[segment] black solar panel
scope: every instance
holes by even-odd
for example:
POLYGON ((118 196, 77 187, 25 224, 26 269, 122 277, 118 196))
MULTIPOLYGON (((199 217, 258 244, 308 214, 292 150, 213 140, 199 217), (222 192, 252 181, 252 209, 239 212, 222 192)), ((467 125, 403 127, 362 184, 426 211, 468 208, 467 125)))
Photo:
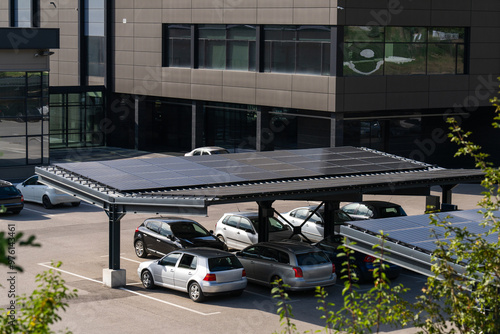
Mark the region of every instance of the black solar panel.
POLYGON ((121 191, 135 191, 151 189, 186 187, 238 182, 263 181, 298 178, 395 171, 410 169, 426 169, 425 165, 382 154, 378 152, 351 147, 338 147, 334 148, 318 148, 282 151, 252 152, 221 155, 185 157, 167 157, 144 159, 128 159, 97 162, 67 163, 59 164, 58 166, 96 181, 121 191))

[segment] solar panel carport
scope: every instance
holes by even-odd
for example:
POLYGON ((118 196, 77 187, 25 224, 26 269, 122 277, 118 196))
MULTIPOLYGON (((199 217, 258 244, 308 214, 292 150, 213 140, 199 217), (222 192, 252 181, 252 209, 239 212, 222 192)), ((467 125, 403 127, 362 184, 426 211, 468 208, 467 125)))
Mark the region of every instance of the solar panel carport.
MULTIPOLYGON (((363 194, 398 194, 429 195, 431 186, 440 185, 443 190, 442 203, 451 203, 451 190, 456 184, 479 182, 484 175, 480 170, 466 169, 446 169, 369 149, 352 147, 337 147, 311 149, 242 153, 206 156, 114 160, 93 162, 63 163, 35 168, 42 182, 103 208, 109 218, 109 268, 104 271, 104 282, 111 287, 125 285, 125 273, 120 268, 120 220, 127 212, 192 215, 206 215, 208 205, 256 201, 259 206, 259 241, 267 240, 268 230, 265 218, 274 214, 272 203, 276 200, 318 200, 325 204, 325 221, 333 222, 333 211, 339 208, 339 201, 352 201, 361 200, 363 194)), ((334 227, 332 223, 325 225, 325 234, 334 234, 334 227)))

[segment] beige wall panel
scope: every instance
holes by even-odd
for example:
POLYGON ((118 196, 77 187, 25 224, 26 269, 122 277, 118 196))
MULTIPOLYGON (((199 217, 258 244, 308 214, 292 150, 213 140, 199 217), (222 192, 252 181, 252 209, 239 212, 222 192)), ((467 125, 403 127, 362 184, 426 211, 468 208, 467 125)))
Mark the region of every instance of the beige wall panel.
POLYGON ((130 23, 128 20, 127 23, 121 23, 123 22, 117 23, 115 25, 115 36, 118 37, 127 37, 128 41, 129 40, 134 36, 134 23, 130 23))
POLYGON ((161 69, 157 67, 143 66, 134 66, 133 69, 134 72, 133 75, 135 81, 134 84, 136 86, 142 86, 147 89, 151 86, 150 82, 156 82, 155 86, 160 85, 161 87, 161 69))
POLYGON ((191 0, 191 5, 193 9, 212 9, 223 8, 224 4, 222 0, 191 0))
POLYGON ((291 8, 293 7, 293 3, 289 0, 257 0, 257 6, 260 8, 291 8))
POLYGON ((353 111, 360 111, 381 110, 385 109, 386 105, 386 94, 361 94, 344 94, 344 111, 348 112, 353 111))
POLYGON ((256 93, 255 89, 251 88, 235 87, 224 86, 222 89, 223 95, 223 101, 226 102, 233 103, 256 104, 256 93))
POLYGON ((229 24, 257 24, 257 8, 224 8, 224 23, 229 24))
POLYGON ((130 51, 115 51, 115 63, 119 65, 134 65, 134 52, 130 51))
POLYGON ((264 89, 256 89, 256 105, 274 106, 290 108, 292 104, 291 101, 291 92, 289 91, 278 90, 264 89))
POLYGON ((257 10, 257 24, 293 24, 293 8, 265 8, 259 7, 257 10))
POLYGON ((446 26, 463 26, 465 27, 470 26, 471 19, 471 15, 469 11, 463 11, 442 10, 438 11, 433 11, 431 17, 431 25, 446 26))
POLYGON ((330 20, 329 24, 332 25, 337 25, 339 23, 338 20, 339 12, 340 10, 335 7, 329 9, 330 13, 330 20))
POLYGON ((59 70, 60 74, 68 75, 78 77, 79 72, 78 63, 77 63, 73 61, 59 61, 59 70))
POLYGON ((429 76, 420 75, 416 76, 393 76, 386 76, 386 88, 388 92, 424 92, 428 91, 429 87, 429 76))
POLYGON ((438 91, 463 91, 468 89, 469 83, 469 75, 433 75, 428 77, 429 79, 429 90, 437 92, 438 91))
POLYGON ((134 51, 134 40, 133 38, 123 37, 119 37, 115 38, 115 50, 120 51, 134 51))
POLYGON ((118 93, 129 94, 133 94, 133 87, 134 81, 132 80, 127 80, 121 79, 115 81, 115 91, 118 93))
POLYGON ((55 23, 53 28, 59 28, 60 30, 60 36, 62 35, 69 36, 73 36, 77 37, 78 35, 78 25, 74 23, 66 23, 60 22, 62 23, 55 23))
POLYGON ((328 93, 331 94, 336 94, 337 92, 337 77, 328 77, 328 93))
POLYGON ((134 2, 134 0, 122 0, 115 2, 115 7, 118 8, 133 8, 135 7, 134 2))
POLYGON ((327 111, 328 109, 328 94, 313 93, 307 92, 302 92, 292 91, 292 108, 303 109, 307 109, 327 111))
POLYGON ((141 80, 137 85, 138 81, 134 79, 134 84, 133 93, 136 94, 140 95, 157 96, 161 96, 162 92, 162 83, 157 81, 141 80))
POLYGON ((293 24, 309 24, 328 25, 330 21, 330 13, 329 8, 318 8, 315 7, 311 8, 293 8, 293 24))
POLYGON ((61 8, 57 11, 59 11, 59 21, 62 22, 78 22, 78 10, 75 9, 75 7, 74 7, 67 9, 61 8))
POLYGON ((178 98, 189 99, 191 98, 191 85, 189 84, 175 83, 167 82, 163 82, 162 85, 162 96, 174 98, 178 98))
POLYGON ((162 23, 180 23, 187 24, 192 23, 192 17, 191 10, 189 9, 163 9, 162 12, 162 23))
POLYGON ((220 24, 224 23, 223 19, 224 13, 224 9, 221 7, 217 8, 209 9, 194 9, 193 8, 191 18, 192 16, 192 22, 195 23, 216 24, 220 24))
POLYGON ((455 91, 451 92, 429 92, 429 108, 447 108, 459 104, 459 105, 464 103, 466 97, 470 95, 468 91, 455 91))
POLYGON ((194 99, 199 100, 216 101, 220 101, 222 98, 222 86, 210 85, 191 84, 191 98, 194 99))
POLYGON ((191 9, 192 7, 192 1, 190 0, 163 0, 163 3, 162 8, 167 9, 182 8, 191 9))
POLYGON ((387 110, 415 108, 427 108, 429 104, 428 98, 428 92, 414 92, 404 93, 400 92, 398 93, 388 93, 386 97, 387 100, 386 105, 387 110))
POLYGON ((70 36, 60 35, 60 47, 61 49, 66 48, 70 48, 77 49, 78 47, 78 39, 74 36, 70 36))
POLYGON ((208 70, 198 69, 191 72, 191 82, 194 84, 207 85, 211 85, 222 86, 223 82, 223 70, 208 70))
POLYGON ((330 0, 293 0, 293 4, 294 8, 301 8, 299 7, 306 8, 310 8, 314 7, 321 8, 325 9, 330 7, 330 0))
POLYGON ((122 79, 133 79, 134 77, 134 66, 128 65, 116 65, 115 68, 115 77, 117 80, 122 79))
POLYGON ((331 112, 335 112, 337 109, 337 102, 338 96, 335 94, 328 94, 328 107, 327 111, 331 112))
MULTIPOLYGON (((67 60, 77 62, 78 60, 78 50, 76 49, 60 49, 58 53, 58 59, 61 60, 67 60)), ((54 56, 49 56, 52 57, 54 56)))
MULTIPOLYGON (((150 23, 152 24, 144 23, 134 23, 134 37, 137 38, 147 37, 150 38, 156 37, 157 38, 161 38, 162 34, 162 25, 159 23, 150 23)), ((160 22, 159 19, 158 22, 160 22)))
POLYGON ((256 86, 256 72, 232 71, 223 71, 223 85, 226 86, 236 87, 255 88, 256 86))
POLYGON ((134 57, 134 65, 144 66, 157 67, 161 67, 161 53, 147 52, 135 52, 134 57))
MULTIPOLYGON (((134 11, 134 23, 154 23, 161 22, 161 8, 154 9, 150 9, 136 8, 134 11)), ((146 3, 148 2, 143 2, 146 3)))
POLYGON ((61 74, 59 76, 58 85, 61 86, 78 86, 79 84, 78 76, 61 74))
POLYGON ((120 24, 118 23, 123 23, 123 19, 126 19, 126 22, 129 23, 134 23, 134 9, 117 9, 115 12, 115 23, 120 24))
POLYGON ((163 1, 161 0, 146 0, 148 1, 140 0, 135 0, 135 7, 138 8, 162 8, 163 4, 163 1))
POLYGON ((329 77, 325 76, 301 75, 292 75, 292 92, 304 92, 325 93, 329 93, 329 77))
POLYGON ((139 38, 134 40, 134 49, 143 52, 154 52, 161 53, 162 49, 162 40, 157 38, 139 38))
POLYGON ((222 0, 224 5, 224 8, 256 8, 257 6, 257 0, 222 0))
POLYGON ((292 88, 292 74, 263 73, 256 73, 256 87, 260 89, 264 89, 281 90, 290 91, 292 88))
POLYGON ((68 9, 75 10, 77 7, 78 9, 79 0, 66 0, 62 1, 58 1, 57 6, 58 10, 64 9, 68 9))
POLYGON ((181 83, 190 84, 191 82, 191 75, 192 70, 189 68, 181 68, 167 67, 163 67, 162 70, 162 81, 168 83, 181 83))
POLYGON ((347 77, 343 78, 344 84, 344 91, 346 94, 357 93, 384 93, 386 90, 386 83, 387 77, 381 76, 373 76, 375 77, 367 76, 363 77, 347 77))

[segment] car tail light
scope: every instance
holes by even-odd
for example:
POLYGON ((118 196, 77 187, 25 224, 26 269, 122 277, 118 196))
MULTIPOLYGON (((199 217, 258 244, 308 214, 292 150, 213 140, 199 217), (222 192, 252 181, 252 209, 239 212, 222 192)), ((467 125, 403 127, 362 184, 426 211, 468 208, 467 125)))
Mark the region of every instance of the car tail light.
POLYGON ((363 260, 363 262, 371 263, 375 261, 375 257, 369 256, 367 254, 363 260))
POLYGON ((206 281, 216 281, 216 274, 209 274, 211 273, 207 274, 206 275, 203 280, 206 281))
POLYGON ((24 196, 22 194, 21 198, 21 202, 24 202, 24 196))
POLYGON ((335 264, 332 263, 332 273, 335 273, 336 269, 335 264))
POLYGON ((246 277, 246 272, 244 268, 242 271, 242 277, 246 277))
POLYGON ((295 273, 295 277, 298 278, 299 278, 303 277, 303 273, 301 268, 299 267, 294 267, 293 269, 295 273))
POLYGON ((139 232, 139 227, 137 227, 135 231, 135 232, 139 232))

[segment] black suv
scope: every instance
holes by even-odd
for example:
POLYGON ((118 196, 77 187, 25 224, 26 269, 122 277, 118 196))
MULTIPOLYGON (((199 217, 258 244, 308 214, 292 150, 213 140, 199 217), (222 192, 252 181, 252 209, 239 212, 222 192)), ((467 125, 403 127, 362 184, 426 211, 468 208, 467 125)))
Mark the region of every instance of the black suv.
POLYGON ((22 209, 23 209, 24 205, 24 200, 23 196, 19 190, 11 183, 7 181, 0 180, 0 212, 5 212, 9 211, 15 214, 19 214, 22 209))
POLYGON ((197 222, 189 219, 176 217, 162 217, 160 218, 150 218, 145 220, 136 230, 134 236, 134 247, 137 256, 142 258, 150 254, 158 256, 162 256, 170 252, 178 249, 194 247, 209 247, 223 250, 227 250, 226 245, 213 235, 212 231, 208 231, 201 225, 197 222))

